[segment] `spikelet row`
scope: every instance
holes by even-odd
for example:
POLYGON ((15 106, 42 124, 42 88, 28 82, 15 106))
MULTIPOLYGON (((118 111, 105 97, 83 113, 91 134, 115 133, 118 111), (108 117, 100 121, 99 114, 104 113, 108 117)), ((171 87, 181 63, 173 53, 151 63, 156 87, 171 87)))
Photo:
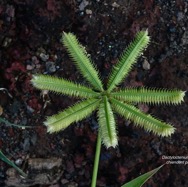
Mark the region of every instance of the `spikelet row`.
POLYGON ((111 93, 111 96, 119 100, 125 101, 128 102, 142 103, 153 104, 179 104, 182 102, 185 95, 185 91, 173 90, 150 88, 140 87, 142 88, 126 88, 126 89, 111 93))
POLYGON ((149 132, 151 131, 155 134, 162 136, 169 136, 174 133, 175 129, 174 127, 169 124, 168 124, 157 119, 148 114, 145 114, 135 107, 131 105, 127 104, 125 104, 117 100, 112 98, 111 100, 114 110, 127 119, 132 121, 135 124, 143 128, 147 131, 149 132))

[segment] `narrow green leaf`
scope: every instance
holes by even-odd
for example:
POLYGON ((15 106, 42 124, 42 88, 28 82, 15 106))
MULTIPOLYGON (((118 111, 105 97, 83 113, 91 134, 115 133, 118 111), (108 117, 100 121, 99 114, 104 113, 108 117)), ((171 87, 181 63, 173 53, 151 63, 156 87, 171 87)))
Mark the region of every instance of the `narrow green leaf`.
POLYGON ((160 121, 157 119, 148 114, 145 114, 135 107, 126 103, 123 103, 115 99, 111 98, 112 105, 114 109, 115 110, 121 115, 125 117, 127 119, 132 121, 137 125, 144 128, 145 130, 150 132, 151 131, 156 134, 162 136, 168 136, 174 133, 175 129, 173 126, 164 122, 160 121))
POLYGON ((161 89, 147 88, 126 88, 126 89, 111 93, 111 97, 112 95, 114 98, 128 102, 134 102, 139 103, 139 102, 143 103, 154 104, 179 104, 182 102, 185 95, 185 93, 184 91, 174 90, 161 89))
POLYGON ((118 144, 118 140, 117 136, 116 127, 114 116, 109 102, 106 96, 104 96, 104 97, 100 104, 98 112, 99 130, 100 136, 101 134, 102 143, 108 148, 112 146, 112 147, 116 147, 118 144))
POLYGON ((85 49, 78 41, 76 37, 73 34, 69 33, 64 33, 62 39, 64 45, 67 49, 69 54, 75 63, 76 66, 80 72, 95 89, 102 91, 103 89, 102 83, 100 79, 99 78, 99 74, 95 67, 94 66, 85 49))
POLYGON ((1 150, 0 151, 0 159, 8 164, 16 169, 23 177, 27 177, 27 174, 25 173, 19 168, 11 161, 3 154, 1 150))
POLYGON ((54 92, 63 94, 65 95, 78 97, 83 98, 88 98, 95 97, 99 95, 97 92, 95 92, 89 88, 88 88, 85 86, 78 84, 76 84, 70 81, 65 80, 61 78, 54 77, 47 75, 34 75, 31 81, 34 86, 39 89, 44 90, 49 90, 54 92))
POLYGON ((79 121, 89 116, 98 106, 100 102, 100 100, 94 99, 89 99, 78 103, 71 107, 65 110, 64 111, 50 117, 48 117, 46 122, 43 123, 48 127, 48 132, 52 133, 55 132, 62 130, 63 130, 71 124, 71 123, 79 121))
POLYGON ((33 128, 31 126, 27 126, 15 124, 12 123, 7 120, 4 119, 0 117, 0 124, 2 122, 3 123, 7 125, 7 126, 11 126, 21 128, 23 129, 28 128, 33 128))
POLYGON ((138 177, 127 183, 120 187, 140 187, 145 183, 157 172, 165 165, 162 165, 157 168, 155 168, 155 169, 148 172, 138 177))
POLYGON ((136 36, 134 41, 131 43, 130 44, 126 50, 124 50, 124 51, 117 64, 118 65, 115 65, 109 77, 108 87, 108 91, 112 91, 122 80, 122 79, 126 77, 129 72, 132 68, 139 56, 141 56, 144 50, 148 45, 150 40, 150 38, 148 35, 148 31, 140 31, 136 36))

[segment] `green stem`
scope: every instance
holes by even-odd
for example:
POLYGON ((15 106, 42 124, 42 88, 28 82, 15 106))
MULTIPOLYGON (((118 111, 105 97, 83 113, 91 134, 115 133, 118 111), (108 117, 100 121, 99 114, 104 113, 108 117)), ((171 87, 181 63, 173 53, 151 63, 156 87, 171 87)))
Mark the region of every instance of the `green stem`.
POLYGON ((96 187, 97 176, 98 170, 99 161, 101 148, 101 138, 99 133, 98 132, 97 142, 95 156, 94 164, 93 173, 91 187, 96 187))

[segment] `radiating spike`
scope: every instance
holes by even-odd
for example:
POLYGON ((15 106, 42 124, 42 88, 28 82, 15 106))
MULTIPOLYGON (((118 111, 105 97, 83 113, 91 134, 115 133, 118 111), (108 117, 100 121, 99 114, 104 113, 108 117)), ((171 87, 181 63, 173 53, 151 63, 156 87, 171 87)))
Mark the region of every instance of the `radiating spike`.
POLYGON ((76 66, 79 71, 82 75, 84 77, 85 77, 88 82, 96 89, 100 91, 103 91, 103 86, 101 81, 99 77, 100 77, 98 72, 88 55, 85 49, 79 42, 75 35, 74 35, 71 33, 64 33, 62 37, 62 41, 67 50, 69 54, 76 66))
POLYGON ((114 98, 128 102, 144 103, 153 104, 158 104, 156 105, 163 104, 172 104, 176 105, 181 103, 182 102, 185 95, 185 93, 184 91, 176 90, 158 89, 152 88, 148 88, 143 87, 139 88, 134 88, 130 89, 126 88, 126 89, 115 92, 112 92, 111 94, 114 98))
POLYGON ((145 114, 135 107, 131 105, 127 104, 125 104, 115 99, 111 98, 111 100, 114 110, 120 114, 120 115, 125 117, 127 119, 133 121, 135 125, 139 126, 150 132, 151 131, 156 134, 162 136, 168 136, 174 133, 175 129, 174 127, 170 125, 155 118, 149 114, 147 115, 145 114))
POLYGON ((137 58, 140 57, 145 48, 148 46, 150 39, 149 35, 148 37, 148 32, 147 30, 145 31, 141 31, 136 35, 135 40, 131 43, 123 53, 120 58, 117 64, 112 70, 112 71, 109 77, 108 86, 108 90, 109 92, 113 90, 122 80, 124 78, 125 78, 136 62, 137 58))
POLYGON ((45 90, 49 90, 56 93, 60 93, 65 95, 78 97, 83 98, 89 98, 96 97, 100 94, 91 89, 91 88, 84 86, 83 85, 74 83, 70 81, 66 80, 62 78, 54 77, 47 75, 34 75, 31 81, 34 86, 39 89, 45 90))
POLYGON ((68 127, 71 123, 79 121, 89 116, 98 106, 100 102, 100 100, 98 99, 89 99, 78 103, 73 106, 68 108, 62 112, 59 113, 55 115, 48 117, 46 121, 44 123, 47 127, 48 128, 48 132, 53 133, 53 132, 57 132, 64 129, 68 127))

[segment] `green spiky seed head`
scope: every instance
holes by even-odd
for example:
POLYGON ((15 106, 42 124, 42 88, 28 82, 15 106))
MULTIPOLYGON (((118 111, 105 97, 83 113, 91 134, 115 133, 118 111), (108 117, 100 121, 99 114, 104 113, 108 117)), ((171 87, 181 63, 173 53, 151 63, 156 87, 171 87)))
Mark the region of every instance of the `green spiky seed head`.
POLYGON ((176 90, 159 89, 149 88, 127 88, 119 90, 117 87, 129 73, 138 59, 142 54, 150 42, 150 38, 147 31, 142 31, 137 34, 135 38, 123 52, 117 63, 110 73, 107 85, 107 89, 105 90, 96 67, 95 67, 85 49, 78 41, 75 35, 68 33, 63 33, 62 41, 75 65, 84 78, 86 79, 90 86, 75 83, 68 80, 47 75, 34 75, 31 81, 36 88, 43 90, 48 90, 65 95, 82 99, 82 101, 72 106, 57 114, 47 118, 45 125, 46 125, 49 133, 57 132, 66 128, 71 124, 87 117, 97 110, 99 127, 99 132, 103 143, 107 148, 112 147, 116 147, 118 144, 118 140, 117 129, 114 116, 114 112, 124 117, 128 120, 131 120, 134 124, 143 128, 148 131, 161 136, 169 136, 174 133, 175 129, 172 125, 165 123, 150 115, 144 113, 134 106, 137 103, 160 104, 180 104, 183 100, 185 93, 184 91, 176 90))

